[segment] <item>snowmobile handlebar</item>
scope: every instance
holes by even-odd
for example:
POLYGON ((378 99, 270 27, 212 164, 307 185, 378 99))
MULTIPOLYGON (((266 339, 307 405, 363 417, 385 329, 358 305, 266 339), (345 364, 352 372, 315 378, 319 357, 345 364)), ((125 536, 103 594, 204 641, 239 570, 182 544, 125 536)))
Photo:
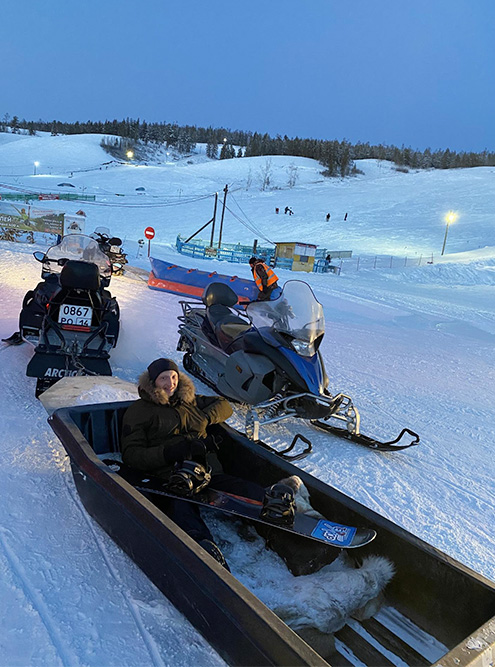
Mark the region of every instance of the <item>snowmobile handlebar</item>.
POLYGON ((40 251, 35 251, 37 252, 32 253, 36 260, 42 263, 55 263, 59 266, 64 266, 69 260, 69 258, 50 258, 44 253, 40 251))

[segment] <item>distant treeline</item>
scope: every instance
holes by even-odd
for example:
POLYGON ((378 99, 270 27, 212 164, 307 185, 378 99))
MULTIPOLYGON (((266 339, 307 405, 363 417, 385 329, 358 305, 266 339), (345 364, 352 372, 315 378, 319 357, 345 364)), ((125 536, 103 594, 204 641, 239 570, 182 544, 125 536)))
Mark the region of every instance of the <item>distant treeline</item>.
MULTIPOLYGON (((206 143, 206 153, 208 157, 221 159, 246 156, 283 155, 306 157, 317 160, 325 167, 324 174, 330 176, 342 176, 358 172, 354 165, 354 160, 370 158, 390 161, 396 164, 399 171, 430 168, 443 169, 482 166, 495 166, 495 153, 485 151, 481 153, 452 151, 448 149, 432 151, 429 147, 422 152, 411 148, 363 143, 353 144, 347 141, 309 139, 284 137, 222 128, 208 128, 172 123, 150 123, 135 119, 78 122, 70 123, 58 121, 28 121, 6 115, 0 122, 0 132, 9 128, 14 133, 23 131, 33 135, 38 131, 49 132, 53 135, 65 135, 91 133, 123 137, 126 147, 136 142, 163 144, 185 154, 193 150, 196 143, 206 143)), ((112 141, 102 140, 102 145, 110 145, 112 141)))

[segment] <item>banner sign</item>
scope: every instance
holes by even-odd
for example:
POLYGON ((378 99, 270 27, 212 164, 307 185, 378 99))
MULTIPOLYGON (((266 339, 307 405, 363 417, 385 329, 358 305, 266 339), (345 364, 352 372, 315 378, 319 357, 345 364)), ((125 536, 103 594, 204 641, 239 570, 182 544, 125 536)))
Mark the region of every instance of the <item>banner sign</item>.
POLYGON ((64 213, 58 211, 42 209, 37 209, 31 206, 14 205, 0 202, 0 227, 16 229, 20 231, 32 231, 55 234, 63 234, 64 220, 64 213))

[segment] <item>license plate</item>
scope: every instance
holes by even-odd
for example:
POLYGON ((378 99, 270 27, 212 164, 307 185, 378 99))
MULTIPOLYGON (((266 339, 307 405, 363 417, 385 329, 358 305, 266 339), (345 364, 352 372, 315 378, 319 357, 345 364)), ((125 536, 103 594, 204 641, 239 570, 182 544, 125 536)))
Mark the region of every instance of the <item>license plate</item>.
POLYGON ((93 311, 91 307, 71 305, 72 304, 64 304, 60 306, 59 315, 59 324, 65 324, 89 327, 91 326, 92 316, 93 311))
POLYGON ((113 245, 111 246, 110 247, 110 252, 115 253, 113 254, 118 254, 120 251, 120 247, 118 246, 113 245))

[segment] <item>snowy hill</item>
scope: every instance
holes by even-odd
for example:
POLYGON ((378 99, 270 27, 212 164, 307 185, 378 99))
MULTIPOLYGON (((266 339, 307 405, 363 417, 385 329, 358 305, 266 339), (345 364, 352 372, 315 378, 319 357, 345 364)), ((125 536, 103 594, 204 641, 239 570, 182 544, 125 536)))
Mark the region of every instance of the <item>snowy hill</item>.
MULTIPOLYGON (((388 254, 415 257, 440 254, 445 230, 445 213, 454 209, 459 217, 449 232, 447 252, 465 252, 495 245, 493 214, 495 198, 495 167, 439 171, 397 172, 390 163, 368 160, 358 161, 357 166, 365 174, 343 179, 326 179, 321 175, 322 166, 312 159, 286 156, 274 156, 212 161, 204 156, 204 145, 198 145, 196 156, 175 161, 171 153, 161 167, 139 164, 107 165, 112 158, 100 147, 101 135, 59 136, 25 136, 0 133, 0 183, 42 192, 60 191, 58 184, 70 180, 72 192, 98 195, 96 204, 85 204, 89 225, 107 225, 115 233, 134 241, 141 237, 145 226, 152 225, 156 231, 154 247, 173 243, 177 234, 191 235, 213 216, 213 193, 229 185, 227 204, 232 213, 226 212, 223 236, 224 242, 252 243, 254 239, 287 240, 287 235, 331 249, 352 249, 355 255, 388 254), (260 190, 268 169, 271 183, 265 191, 260 190), (293 209, 294 216, 282 216, 286 205, 293 209), (33 161, 40 162, 35 177, 33 161), (296 186, 288 187, 291 173, 296 186), (330 222, 326 222, 326 213, 331 213, 330 222), (282 213, 275 215, 276 206, 282 213)), ((81 205, 62 202, 57 207, 73 214, 81 205)), ((210 237, 208 228, 202 238, 210 237)))
MULTIPOLYGON (((353 251, 357 255, 436 255, 433 265, 343 271, 342 275, 303 274, 324 307, 327 331, 321 348, 332 390, 349 393, 362 413, 362 431, 385 439, 407 426, 421 434, 421 445, 401 453, 382 454, 318 433, 303 423, 268 427, 261 437, 275 447, 287 444, 296 430, 312 438, 314 453, 298 465, 479 572, 495 581, 493 522, 495 513, 493 441, 495 432, 495 250, 495 168, 399 173, 390 164, 364 160, 357 165, 365 174, 343 180, 322 178, 317 162, 298 157, 271 157, 271 188, 260 191, 260 170, 266 169, 267 158, 209 161, 198 153, 198 160, 168 161, 159 166, 105 164, 110 158, 99 145, 100 136, 32 137, 0 134, 0 192, 12 187, 49 192, 69 178, 77 192, 97 194, 96 203, 84 203, 89 231, 101 224, 125 238, 131 264, 149 269, 146 257, 136 258, 138 240, 148 224, 156 228, 152 255, 192 267, 174 248, 176 234, 191 234, 212 216, 213 194, 229 183, 228 207, 237 215, 225 214, 225 242, 295 239, 353 251), (446 256, 439 258, 445 231, 444 214, 452 208, 459 216, 449 231, 446 256), (295 187, 288 187, 290 165, 298 167, 295 187), (33 176, 33 159, 40 162, 39 175, 33 176), (286 204, 294 209, 294 217, 282 214, 286 204)), ((3 501, 0 510, 0 642, 3 665, 215 665, 223 662, 87 515, 77 498, 64 450, 47 425, 45 412, 34 396, 34 380, 24 375, 32 350, 28 345, 0 349, 2 440, 0 474, 3 501)), ((178 361, 176 316, 181 312, 176 296, 149 290, 141 277, 130 272, 110 284, 122 310, 122 335, 110 361, 115 375, 132 382, 156 356, 171 356, 178 361)), ((0 242, 0 338, 14 332, 23 295, 39 281, 40 266, 32 257, 33 245, 0 242)), ((196 267, 249 277, 248 266, 197 260, 196 267)), ((83 205, 76 202, 45 202, 72 213, 83 205)), ((242 429, 243 412, 238 408, 229 423, 242 429)), ((261 575, 254 592, 261 595, 268 583, 261 575)), ((296 275, 280 271, 282 283, 296 275)))

